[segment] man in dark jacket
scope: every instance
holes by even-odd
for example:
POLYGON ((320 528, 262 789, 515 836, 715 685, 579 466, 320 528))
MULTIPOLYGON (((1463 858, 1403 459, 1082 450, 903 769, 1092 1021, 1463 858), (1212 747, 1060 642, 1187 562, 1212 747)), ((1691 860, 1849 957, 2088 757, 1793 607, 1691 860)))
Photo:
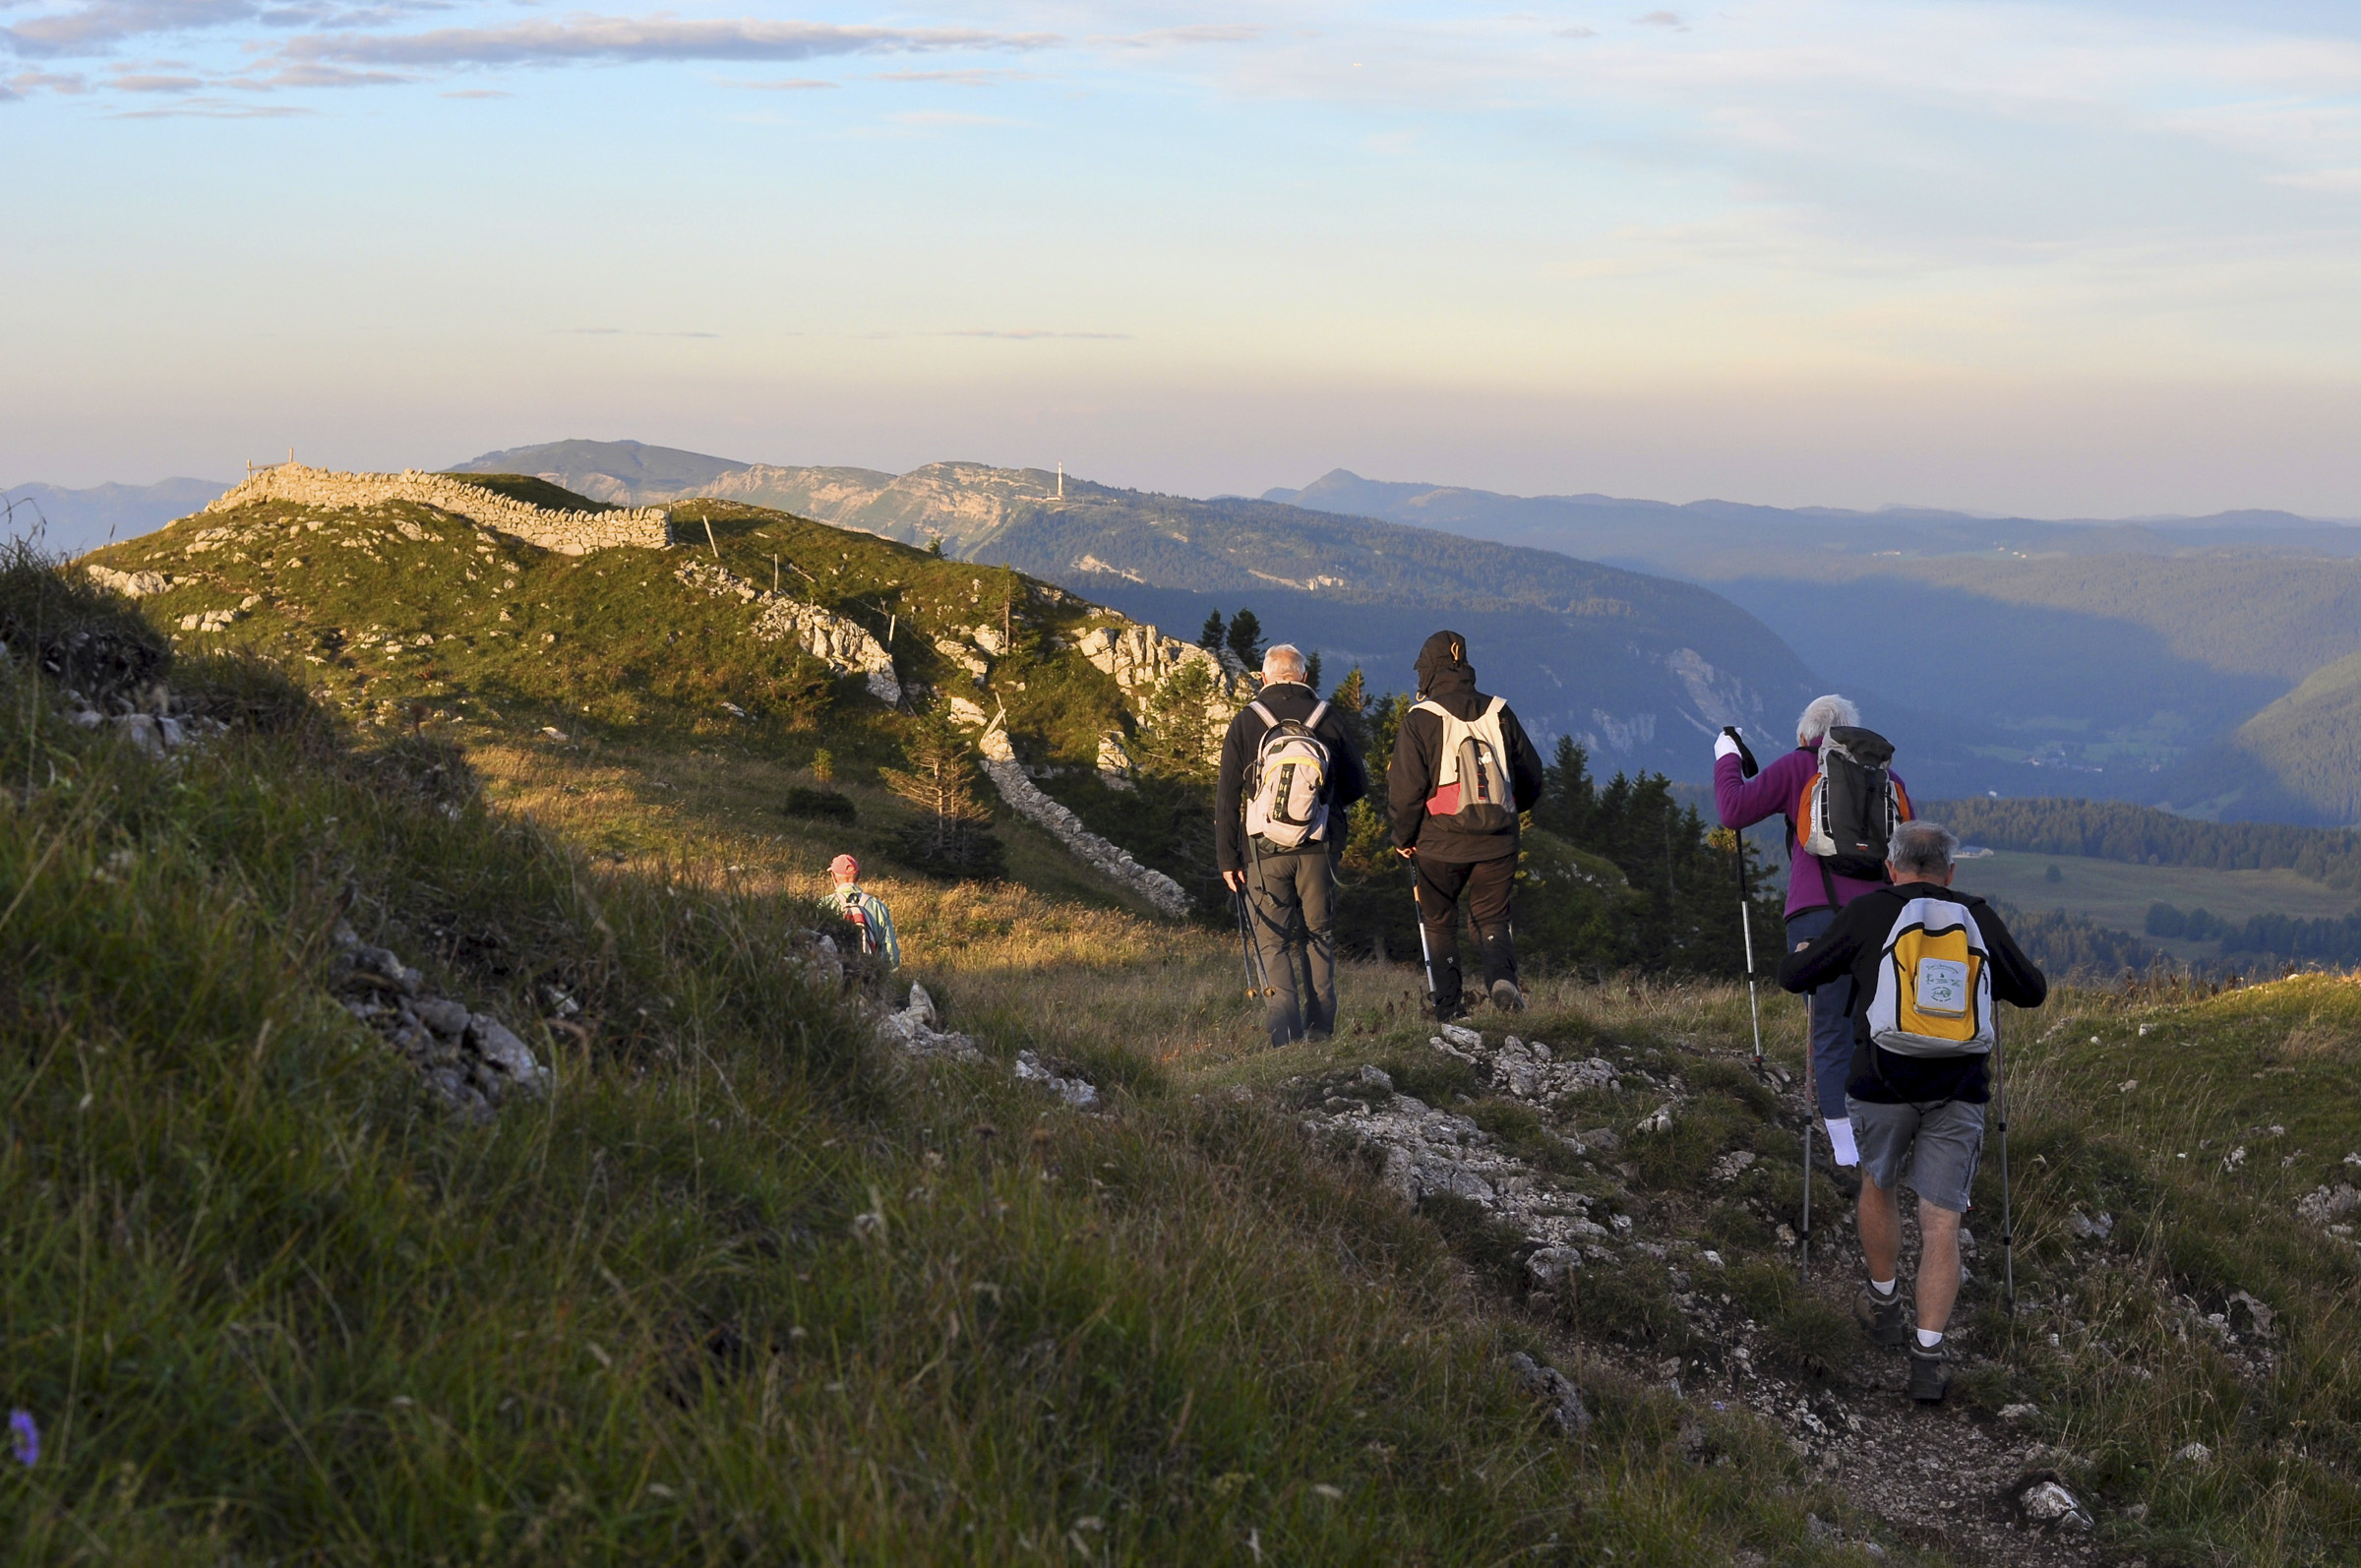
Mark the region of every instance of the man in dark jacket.
MULTIPOLYGON (((1910 981, 1881 974, 1905 908, 1916 899, 1962 906, 1983 942, 1992 998, 2028 1008, 2042 1004, 2048 984, 1983 899, 1951 890, 1958 840, 1938 824, 1920 819, 1897 828, 1887 853, 1892 885, 1873 889, 1848 902, 1822 935, 1783 959, 1778 981, 1789 993, 1802 993, 1848 974, 1853 982, 1853 1056, 1846 1101, 1863 1173, 1857 1213, 1870 1279, 1855 1302, 1855 1314, 1875 1342, 1892 1347, 1913 1339, 1897 1287, 1902 1225, 1895 1190, 1906 1179, 1917 1194, 1922 1246, 1915 1288, 1916 1333, 1910 1347, 1909 1394, 1921 1402, 1940 1402, 1949 1384, 1942 1340, 1960 1286, 1960 1234, 1980 1153, 1990 1079, 1986 1054, 1915 1055, 1885 1049, 1872 1035, 1882 979, 1890 995, 1910 981)), ((1998 1019, 1990 1020, 1996 1050, 1998 1019)))
POLYGON ((1478 692, 1462 635, 1445 630, 1427 638, 1416 662, 1420 699, 1398 729, 1388 781, 1396 852, 1412 861, 1434 1016, 1446 1020, 1466 1013, 1456 936, 1458 899, 1465 891, 1481 947, 1489 998, 1502 1011, 1522 1009, 1510 927, 1510 900, 1519 843, 1518 814, 1530 810, 1542 794, 1543 761, 1506 702, 1478 692), (1502 777, 1489 781, 1462 777, 1463 758, 1488 753, 1502 777))
MULTIPOLYGON (((1366 793, 1366 770, 1339 712, 1325 706, 1307 682, 1307 663, 1298 647, 1282 643, 1266 651, 1259 697, 1234 717, 1224 740, 1219 769, 1215 817, 1217 867, 1234 894, 1245 898, 1266 996, 1266 1020, 1274 1047, 1302 1038, 1324 1041, 1333 1034, 1337 1005, 1334 976, 1334 852, 1344 841, 1344 810, 1366 793), (1300 841, 1284 843, 1248 828, 1257 764, 1267 743, 1289 725, 1304 727, 1326 754, 1325 779, 1300 841), (1299 988, 1298 961, 1305 972, 1299 988)), ((1297 833, 1271 823, 1285 838, 1296 839, 1297 833)))

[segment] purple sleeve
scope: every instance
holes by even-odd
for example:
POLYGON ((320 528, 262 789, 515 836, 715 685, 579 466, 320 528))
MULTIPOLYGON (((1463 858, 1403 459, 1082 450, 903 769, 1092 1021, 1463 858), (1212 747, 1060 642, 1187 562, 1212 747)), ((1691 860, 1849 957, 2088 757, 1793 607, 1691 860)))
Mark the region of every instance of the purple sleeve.
POLYGON ((1750 780, 1742 780, 1739 760, 1734 755, 1718 758, 1715 767, 1715 795, 1720 821, 1724 827, 1743 828, 1784 813, 1792 805, 1801 786, 1800 768, 1816 764, 1807 752, 1791 751, 1775 759, 1750 780))

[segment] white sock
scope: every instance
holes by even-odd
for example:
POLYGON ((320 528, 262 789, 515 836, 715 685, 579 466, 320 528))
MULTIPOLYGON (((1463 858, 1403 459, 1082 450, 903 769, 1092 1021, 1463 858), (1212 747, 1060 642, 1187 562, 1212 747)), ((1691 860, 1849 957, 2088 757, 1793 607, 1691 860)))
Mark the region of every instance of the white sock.
POLYGON ((1918 1344, 1921 1349, 1928 1350, 1936 1349, 1942 1344, 1944 1336, 1941 1331, 1931 1331, 1921 1328, 1915 1331, 1918 1344))
POLYGON ((1883 1281, 1878 1281, 1873 1279, 1869 1282, 1873 1292, 1881 1296, 1892 1297, 1896 1292, 1898 1284, 1898 1279, 1890 1279, 1883 1281))
POLYGON ((1859 1164, 1859 1156, 1848 1117, 1841 1118, 1827 1118, 1825 1122, 1835 1162, 1839 1167, 1849 1167, 1859 1164))

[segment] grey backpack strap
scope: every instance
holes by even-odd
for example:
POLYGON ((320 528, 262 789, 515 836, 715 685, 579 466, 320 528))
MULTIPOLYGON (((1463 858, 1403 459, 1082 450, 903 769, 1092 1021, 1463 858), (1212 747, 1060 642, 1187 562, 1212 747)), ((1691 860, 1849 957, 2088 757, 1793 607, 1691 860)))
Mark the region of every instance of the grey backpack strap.
POLYGON ((1278 721, 1259 699, 1249 705, 1248 710, 1258 716, 1264 723, 1267 729, 1277 728, 1278 721))
POLYGON ((1329 710, 1329 703, 1323 699, 1318 702, 1304 723, 1306 730, 1316 730, 1320 722, 1329 710))

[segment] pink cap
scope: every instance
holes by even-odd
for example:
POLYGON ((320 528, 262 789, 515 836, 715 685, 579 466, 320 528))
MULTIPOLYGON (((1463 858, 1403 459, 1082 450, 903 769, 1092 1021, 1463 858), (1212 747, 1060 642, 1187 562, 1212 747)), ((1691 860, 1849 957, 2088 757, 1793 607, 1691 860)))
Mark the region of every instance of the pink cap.
POLYGON ((858 878, 859 869, 857 861, 848 854, 839 854, 830 862, 829 871, 832 878, 838 881, 852 881, 858 878))

